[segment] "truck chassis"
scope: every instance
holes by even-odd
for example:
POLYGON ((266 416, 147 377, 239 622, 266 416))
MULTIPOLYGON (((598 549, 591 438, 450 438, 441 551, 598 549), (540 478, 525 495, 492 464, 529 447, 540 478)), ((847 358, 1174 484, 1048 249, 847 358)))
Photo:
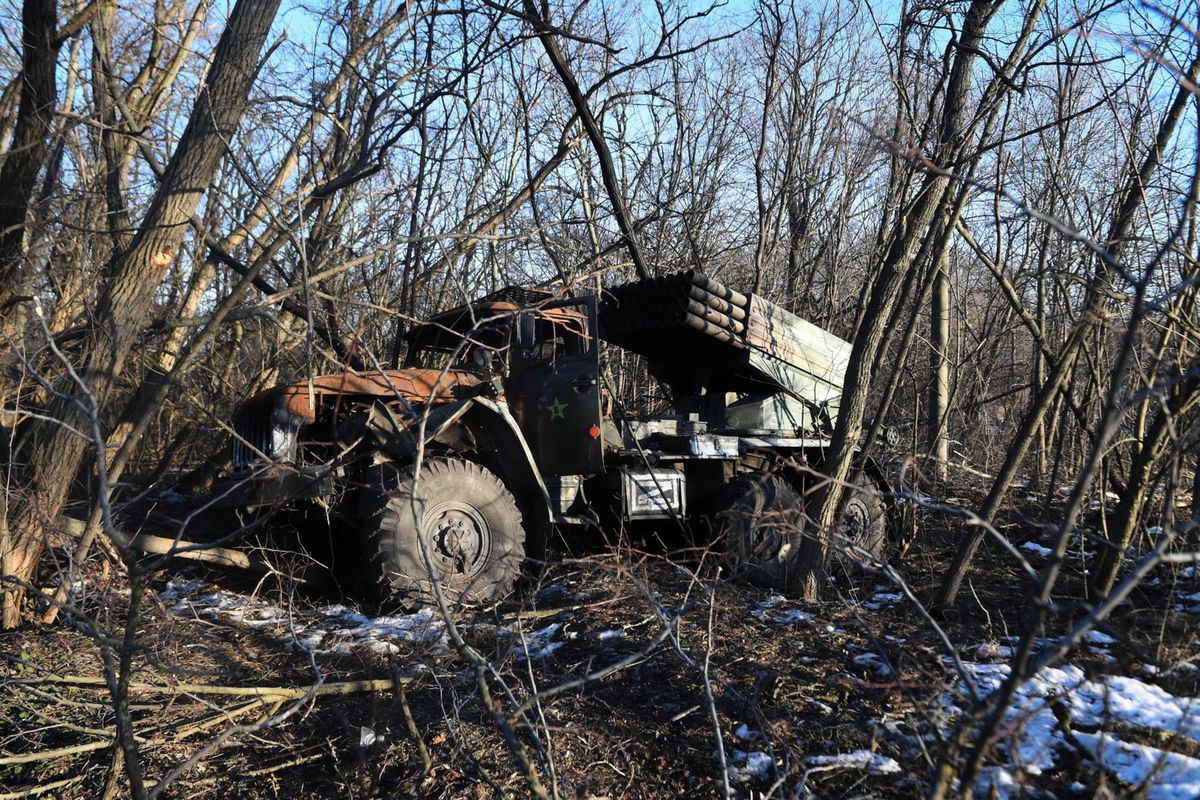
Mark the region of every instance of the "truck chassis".
MULTIPOLYGON (((596 296, 560 298, 548 292, 510 287, 436 316, 405 333, 406 356, 403 368, 320 376, 271 389, 245 402, 234 417, 233 472, 222 491, 227 505, 258 507, 318 498, 356 521, 357 570, 373 593, 414 603, 430 602, 437 594, 462 603, 491 603, 510 592, 525 563, 541 561, 552 525, 598 529, 669 521, 691 532, 692 538, 721 547, 731 575, 782 589, 825 565, 830 537, 819 537, 805 514, 805 498, 816 484, 837 415, 850 344, 758 296, 736 292, 702 273, 686 272, 611 288, 596 296), (646 419, 615 406, 600 365, 600 343, 639 354, 672 399, 670 412, 646 419)), ((882 472, 869 461, 860 465, 836 535, 863 555, 880 556, 886 546, 888 526, 882 472)))

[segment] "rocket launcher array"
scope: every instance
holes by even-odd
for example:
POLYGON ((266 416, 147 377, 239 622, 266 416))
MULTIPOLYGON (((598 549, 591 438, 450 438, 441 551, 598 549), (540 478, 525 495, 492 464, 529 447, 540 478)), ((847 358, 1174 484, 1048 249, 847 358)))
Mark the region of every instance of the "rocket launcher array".
POLYGON ((741 349, 746 347, 745 336, 750 300, 747 295, 732 290, 715 280, 695 271, 687 271, 643 281, 625 284, 606 291, 601 304, 602 336, 638 353, 638 347, 625 343, 628 338, 654 335, 684 326, 726 345, 741 349))
POLYGON ((800 402, 828 408, 835 414, 852 345, 759 296, 737 291, 698 271, 686 271, 605 289, 599 305, 600 337, 647 358, 654 373, 688 391, 704 386, 746 392, 783 392, 800 402))

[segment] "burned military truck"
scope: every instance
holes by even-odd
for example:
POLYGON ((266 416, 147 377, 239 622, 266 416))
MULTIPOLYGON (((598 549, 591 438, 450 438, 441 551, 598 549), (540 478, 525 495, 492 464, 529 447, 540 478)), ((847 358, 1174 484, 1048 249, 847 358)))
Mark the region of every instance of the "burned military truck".
MULTIPOLYGON (((270 390, 246 402, 235 418, 233 503, 261 506, 318 497, 355 518, 359 568, 373 590, 421 603, 433 597, 435 576, 450 600, 487 603, 510 592, 526 560, 541 560, 552 526, 586 526, 607 534, 615 526, 667 520, 722 548, 730 570, 764 584, 783 585, 815 548, 803 546, 805 494, 819 473, 837 415, 850 344, 756 295, 740 293, 699 272, 689 271, 607 289, 599 296, 561 298, 544 291, 509 288, 438 315, 405 333, 405 363, 400 369, 321 376, 270 390), (648 418, 627 413, 606 388, 600 357, 601 342, 639 355, 670 398, 668 413, 648 418)), ((842 515, 841 533, 866 552, 881 552, 888 530, 878 471, 868 464, 842 515)))

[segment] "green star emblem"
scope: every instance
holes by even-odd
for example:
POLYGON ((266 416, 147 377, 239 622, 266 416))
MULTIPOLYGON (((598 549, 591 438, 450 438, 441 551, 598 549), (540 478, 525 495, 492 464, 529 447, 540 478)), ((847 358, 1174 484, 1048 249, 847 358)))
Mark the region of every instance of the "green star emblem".
POLYGON ((567 407, 559 398, 553 398, 552 402, 546 406, 550 413, 550 420, 561 419, 565 420, 565 411, 567 407))

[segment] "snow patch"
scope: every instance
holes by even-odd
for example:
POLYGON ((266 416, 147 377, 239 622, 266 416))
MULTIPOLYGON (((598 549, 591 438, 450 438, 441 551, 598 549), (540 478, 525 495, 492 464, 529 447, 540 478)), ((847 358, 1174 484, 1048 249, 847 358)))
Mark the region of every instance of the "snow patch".
MULTIPOLYGON (((199 580, 173 579, 159 596, 170 612, 183 616, 193 616, 251 629, 274 631, 279 641, 289 649, 322 654, 346 654, 367 651, 383 655, 398 654, 401 643, 424 645, 435 655, 449 653, 450 647, 445 624, 437 610, 425 608, 410 614, 372 617, 342 605, 332 605, 310 610, 289 610, 263 600, 222 591, 202 592, 199 580)), ((538 660, 549 657, 567 641, 578 636, 572 631, 559 636, 565 622, 556 622, 531 632, 522 630, 517 624, 496 631, 498 635, 516 640, 517 658, 538 660)), ((602 632, 596 638, 613 639, 623 635, 620 630, 602 632)), ((494 630, 493 626, 477 624, 470 627, 494 630)))
POLYGON ((1045 557, 1049 556, 1054 552, 1050 549, 1032 541, 1028 541, 1019 546, 1022 549, 1028 551, 1040 556, 1045 557))
MULTIPOLYGON (((1094 729, 1114 722, 1133 728, 1155 730, 1200 741, 1200 699, 1174 696, 1159 687, 1128 676, 1108 676, 1089 680, 1080 668, 1069 665, 1059 668, 1045 668, 1019 688, 1005 716, 1014 734, 1006 747, 1011 763, 980 777, 982 788, 993 787, 998 795, 1007 797, 1013 771, 1037 775, 1054 767, 1059 753, 1070 746, 1050 705, 1057 704, 1066 711, 1072 728, 1094 729)), ((1148 796, 1157 800, 1172 800, 1200 795, 1200 760, 1148 746, 1131 744, 1109 735, 1102 743, 1097 735, 1073 730, 1073 735, 1107 771, 1131 788, 1147 781, 1148 796), (1155 772, 1152 767, 1161 762, 1162 768, 1155 772)), ((964 663, 982 695, 994 693, 1011 673, 1008 664, 964 663)), ((953 714, 952 698, 946 697, 946 709, 953 714)))
POLYGON ((790 625, 809 621, 814 617, 811 613, 793 608, 780 608, 779 606, 788 601, 783 595, 773 594, 766 599, 757 604, 754 609, 750 612, 752 616, 765 622, 781 625, 790 625))
POLYGON ((550 656, 566 642, 562 641, 552 641, 562 628, 564 623, 552 623, 543 628, 527 633, 509 628, 504 631, 507 635, 523 637, 517 644, 518 648, 517 658, 524 660, 540 660, 550 656))
MULTIPOLYGON (((1089 681, 1078 667, 1068 665, 1063 667, 1043 669, 1020 688, 1012 711, 1043 711, 1052 718, 1047 706, 1048 701, 1061 700, 1075 722, 1086 727, 1100 725, 1107 720, 1118 721, 1128 725, 1179 734, 1200 742, 1200 700, 1174 696, 1157 686, 1126 676, 1111 676, 1089 681)), ((981 691, 987 695, 998 689, 1010 672, 1007 664, 968 664, 964 665, 972 675, 981 691)))
POLYGON ((537 594, 537 599, 542 602, 566 599, 573 595, 573 589, 569 586, 563 583, 550 583, 541 588, 537 594))
POLYGON ((731 780, 738 783, 748 782, 752 780, 764 781, 770 778, 775 768, 774 759, 766 753, 758 751, 746 752, 737 749, 731 751, 731 756, 734 763, 728 767, 728 773, 731 780))
POLYGON ((739 739, 743 741, 753 741, 762 737, 755 731, 751 730, 746 723, 742 723, 734 730, 734 735, 739 739))
POLYGON ((316 654, 348 654, 363 650, 385 655, 399 652, 398 642, 428 644, 436 653, 449 650, 444 624, 434 610, 426 608, 409 615, 370 617, 340 604, 309 610, 289 610, 263 600, 222 591, 200 592, 201 581, 173 578, 159 595, 167 610, 176 615, 197 617, 254 630, 279 629, 277 638, 288 649, 310 651, 316 654))
POLYGON ((870 599, 863 603, 864 607, 871 610, 879 610, 884 607, 899 604, 906 598, 900 593, 877 592, 870 599))
POLYGON ((1109 646, 1117 643, 1117 639, 1098 630, 1091 630, 1084 635, 1084 638, 1088 643, 1099 646, 1109 646))
POLYGON ((1145 796, 1150 800, 1193 800, 1200 795, 1200 759, 1160 750, 1149 746, 1125 742, 1111 735, 1086 733, 1077 733, 1075 738, 1103 768, 1128 787, 1146 786, 1145 796))
POLYGON ((1023 784, 1013 772, 1003 767, 986 767, 981 769, 975 784, 975 795, 981 797, 995 797, 999 800, 1007 800, 1024 796, 1023 784))
POLYGON ((200 580, 172 579, 158 596, 171 613, 183 616, 192 616, 252 628, 265 628, 281 624, 289 620, 288 612, 276 605, 251 597, 245 597, 221 591, 197 593, 201 585, 200 580))
POLYGON ((864 667, 872 670, 879 678, 893 678, 895 674, 891 667, 886 663, 882 657, 875 653, 868 652, 856 656, 852 659, 852 663, 860 667, 864 667))
POLYGON ((853 768, 865 770, 870 774, 895 774, 901 771, 900 765, 896 760, 865 749, 861 749, 842 754, 809 756, 804 762, 809 769, 818 768, 853 768))
POLYGON ((979 644, 970 649, 977 657, 989 659, 1006 658, 1011 658, 1015 652, 1011 646, 1002 644, 992 641, 987 641, 979 644))
POLYGON ((341 605, 335 605, 318 610, 316 619, 306 627, 297 630, 296 641, 300 649, 312 649, 322 653, 348 654, 363 649, 385 655, 399 652, 398 642, 432 645, 435 651, 445 652, 449 650, 444 623, 432 608, 424 608, 409 615, 371 617, 341 605))

